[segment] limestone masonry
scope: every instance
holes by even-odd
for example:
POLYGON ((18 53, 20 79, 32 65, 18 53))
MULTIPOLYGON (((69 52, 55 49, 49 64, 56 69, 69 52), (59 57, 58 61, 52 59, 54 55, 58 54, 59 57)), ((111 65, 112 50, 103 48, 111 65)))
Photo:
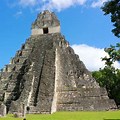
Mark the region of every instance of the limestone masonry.
POLYGON ((115 102, 109 99, 107 93, 105 89, 100 87, 99 85, 91 75, 91 74, 86 68, 82 61, 80 61, 79 56, 75 54, 73 50, 69 45, 65 38, 60 32, 60 23, 54 13, 47 11, 43 11, 45 12, 40 13, 35 21, 32 25, 32 35, 27 39, 25 44, 23 44, 20 50, 16 53, 15 57, 11 59, 10 63, 4 67, 4 69, 0 73, 0 113, 1 115, 5 113, 5 107, 7 110, 7 112, 11 113, 18 112, 20 113, 24 110, 23 105, 26 106, 26 111, 30 113, 52 113, 58 111, 79 111, 84 110, 84 111, 88 110, 92 111, 93 110, 108 110, 116 108, 115 102))

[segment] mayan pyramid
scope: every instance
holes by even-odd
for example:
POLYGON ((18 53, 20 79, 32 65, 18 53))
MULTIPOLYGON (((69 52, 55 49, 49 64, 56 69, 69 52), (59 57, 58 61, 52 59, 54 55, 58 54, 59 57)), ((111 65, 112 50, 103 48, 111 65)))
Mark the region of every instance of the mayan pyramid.
POLYGON ((115 102, 109 99, 107 93, 105 89, 100 87, 99 85, 91 75, 91 74, 86 68, 82 61, 79 59, 78 55, 75 54, 73 49, 69 45, 65 38, 60 32, 60 23, 55 14, 52 12, 46 10, 38 15, 36 20, 32 25, 32 31, 31 35, 22 46, 20 50, 16 53, 15 57, 13 57, 8 65, 6 65, 0 73, 0 105, 4 104, 7 108, 7 112, 11 113, 16 112, 20 112, 23 104, 25 105, 27 110, 29 110, 29 113, 52 113, 58 111, 80 111, 107 110, 116 108, 115 102))

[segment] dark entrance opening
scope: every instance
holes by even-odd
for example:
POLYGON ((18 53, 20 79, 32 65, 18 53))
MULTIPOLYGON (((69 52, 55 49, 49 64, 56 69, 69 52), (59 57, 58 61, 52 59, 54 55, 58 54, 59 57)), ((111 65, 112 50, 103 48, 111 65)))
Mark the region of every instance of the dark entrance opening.
POLYGON ((48 32, 48 28, 43 28, 43 34, 47 34, 48 32))

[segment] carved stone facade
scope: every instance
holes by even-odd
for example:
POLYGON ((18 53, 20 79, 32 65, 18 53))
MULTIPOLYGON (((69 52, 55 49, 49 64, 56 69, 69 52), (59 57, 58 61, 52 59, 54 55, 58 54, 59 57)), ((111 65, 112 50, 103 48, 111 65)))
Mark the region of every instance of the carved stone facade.
POLYGON ((50 14, 52 13, 47 10, 45 11, 41 14, 39 14, 36 20, 32 25, 32 35, 49 34, 48 33, 50 34, 53 33, 60 33, 60 23, 58 19, 57 18, 54 13, 50 14))
MULTIPOLYGON (((108 110, 116 108, 115 102, 109 99, 106 91, 104 88, 100 88, 99 84, 92 77, 90 72, 86 68, 82 61, 79 59, 78 55, 75 54, 73 49, 69 45, 69 43, 64 39, 66 38, 60 34, 62 33, 52 33, 48 33, 42 34, 32 35, 27 39, 25 44, 23 44, 20 50, 16 54, 14 58, 12 58, 10 64, 6 65, 4 69, 0 73, 0 99, 1 103, 5 103, 7 107, 7 112, 11 113, 18 112, 23 112, 21 111, 23 104, 26 105, 27 112, 32 113, 52 113, 58 111, 71 111, 90 110, 88 111, 95 110, 108 110)), ((43 13, 39 14, 37 20, 33 23, 32 28, 34 29, 38 28, 42 28, 43 26, 41 19, 45 16, 46 21, 51 21, 45 26, 53 28, 60 25, 54 14, 48 11, 44 11, 43 13)))

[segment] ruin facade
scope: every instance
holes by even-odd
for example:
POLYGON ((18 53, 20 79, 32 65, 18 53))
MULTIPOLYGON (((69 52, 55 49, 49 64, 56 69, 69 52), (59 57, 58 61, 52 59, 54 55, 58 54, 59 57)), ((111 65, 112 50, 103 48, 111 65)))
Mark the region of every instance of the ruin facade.
POLYGON ((4 67, 4 68, 0 73, 0 105, 5 104, 7 108, 7 112, 11 113, 18 112, 22 112, 23 106, 24 104, 28 113, 52 113, 58 111, 84 111, 109 110, 117 107, 114 100, 109 99, 107 92, 105 88, 101 88, 94 78, 93 78, 91 74, 86 68, 83 62, 79 58, 79 56, 75 54, 73 49, 69 45, 65 38, 60 32, 60 23, 55 14, 49 11, 45 11, 40 13, 35 21, 32 25, 32 31, 31 35, 22 46, 21 48, 11 60, 9 64, 4 67))

